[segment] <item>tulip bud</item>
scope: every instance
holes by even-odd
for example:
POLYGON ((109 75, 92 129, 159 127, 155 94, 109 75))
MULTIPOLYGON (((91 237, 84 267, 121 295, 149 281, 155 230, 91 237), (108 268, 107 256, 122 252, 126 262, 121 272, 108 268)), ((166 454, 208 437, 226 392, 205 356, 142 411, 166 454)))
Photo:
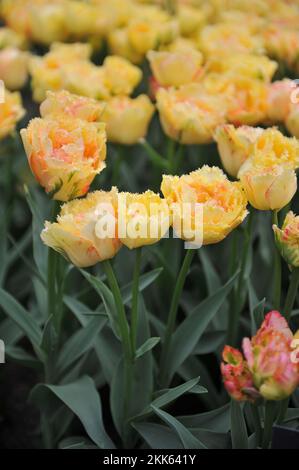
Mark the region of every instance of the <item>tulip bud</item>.
POLYGON ((273 226, 274 233, 275 235, 276 243, 281 254, 290 267, 299 268, 299 216, 295 216, 295 214, 290 211, 286 216, 283 225, 281 229, 276 225, 273 226))
POLYGON ((297 190, 297 180, 295 171, 278 165, 270 167, 255 166, 249 158, 242 166, 238 174, 238 176, 244 188, 248 200, 253 207, 259 210, 279 210, 286 206, 291 201, 297 190))

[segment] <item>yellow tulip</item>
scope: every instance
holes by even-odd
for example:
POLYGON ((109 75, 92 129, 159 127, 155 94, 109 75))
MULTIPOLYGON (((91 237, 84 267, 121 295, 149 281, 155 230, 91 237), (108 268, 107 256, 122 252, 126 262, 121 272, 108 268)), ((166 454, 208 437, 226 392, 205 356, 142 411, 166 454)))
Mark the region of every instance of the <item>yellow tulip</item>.
POLYGON ((268 95, 267 114, 270 121, 274 123, 283 122, 286 120, 290 112, 292 104, 291 98, 294 91, 296 89, 296 85, 294 81, 289 79, 285 79, 280 81, 276 81, 270 84, 268 90, 268 95))
POLYGON ((285 121, 285 125, 287 129, 290 133, 292 135, 298 139, 299 137, 299 107, 297 106, 293 106, 285 121))
POLYGON ((177 21, 165 11, 154 6, 145 6, 138 9, 137 8, 136 15, 128 24, 128 35, 129 41, 133 48, 140 54, 144 54, 150 50, 155 49, 160 45, 169 43, 177 37, 179 32, 179 26, 177 21))
POLYGON ((205 92, 200 84, 183 85, 177 90, 171 88, 167 90, 162 88, 157 91, 157 107, 159 111, 161 123, 166 134, 173 139, 185 144, 202 144, 212 142, 214 132, 217 127, 225 122, 226 106, 225 102, 222 97, 214 96, 205 92))
MULTIPOLYGON (((87 83, 86 88, 90 81, 90 67, 92 71, 92 75, 97 67, 91 64, 88 60, 92 50, 90 44, 82 44, 78 43, 72 44, 68 44, 54 43, 51 47, 50 52, 41 57, 33 57, 29 63, 29 67, 32 78, 33 97, 35 101, 40 102, 46 98, 46 94, 47 90, 56 91, 64 89, 68 86, 71 86, 73 81, 75 82, 74 88, 76 87, 76 83, 84 78, 87 83), (74 69, 76 68, 75 72, 79 74, 80 79, 71 75, 75 70, 69 69, 68 65, 75 63, 74 69), (89 74, 87 79, 85 74, 86 70, 85 64, 87 64, 89 74)), ((98 83, 98 77, 92 76, 93 82, 97 81, 96 86, 100 90, 105 89, 103 85, 98 83)))
POLYGON ((128 60, 134 64, 138 64, 142 62, 143 58, 143 54, 136 51, 132 46, 129 40, 127 28, 122 28, 113 30, 109 33, 107 38, 109 50, 112 54, 126 58, 128 60))
POLYGON ((273 228, 277 245, 282 256, 291 268, 299 268, 299 216, 296 216, 291 210, 286 216, 283 225, 281 229, 276 225, 273 226, 273 228))
POLYGON ((20 132, 31 169, 37 180, 55 200, 66 201, 86 194, 95 176, 105 168, 104 161, 106 157, 106 136, 104 124, 87 122, 79 119, 70 118, 65 115, 56 116, 45 119, 35 118, 29 124, 27 128, 20 132))
POLYGON ((63 255, 75 265, 81 268, 91 266, 105 260, 113 258, 121 248, 121 243, 117 236, 117 223, 111 233, 99 229, 103 220, 103 227, 108 217, 114 222, 117 212, 117 191, 114 187, 110 192, 98 191, 89 194, 85 199, 81 199, 69 202, 63 205, 60 215, 55 223, 46 222, 45 227, 41 234, 41 238, 46 245, 61 253, 63 255))
POLYGON ((0 50, 7 47, 12 47, 24 50, 27 49, 28 44, 25 36, 7 27, 0 27, 0 50))
POLYGON ((64 114, 70 117, 77 118, 90 122, 99 122, 105 108, 105 103, 89 98, 72 94, 65 90, 57 92, 47 91, 46 100, 42 102, 40 109, 40 113, 43 118, 53 116, 64 114))
POLYGON ((129 95, 133 92, 134 88, 138 85, 142 78, 142 73, 140 69, 132 64, 124 58, 116 56, 109 56, 104 60, 103 67, 105 76, 109 90, 112 95, 129 95))
POLYGON ((220 168, 204 166, 203 167, 189 174, 180 177, 176 176, 164 175, 162 180, 161 191, 172 209, 173 213, 173 227, 175 231, 181 238, 189 240, 184 235, 184 224, 188 225, 184 213, 187 209, 186 204, 191 205, 191 232, 195 234, 202 229, 202 240, 204 245, 217 243, 221 241, 235 228, 244 220, 247 214, 247 200, 240 182, 230 182, 220 168), (201 222, 199 217, 198 223, 196 220, 195 211, 197 203, 201 206, 203 211, 202 222, 202 227, 198 226, 201 222))
POLYGON ((277 62, 274 61, 265 56, 259 56, 247 53, 234 53, 224 56, 220 54, 213 56, 209 59, 207 66, 209 72, 221 73, 230 72, 243 76, 259 80, 268 83, 270 82, 278 66, 277 62))
POLYGON ((179 52, 171 52, 163 51, 159 52, 155 51, 149 51, 147 57, 149 61, 155 78, 161 86, 170 87, 170 86, 179 87, 179 86, 197 81, 202 73, 202 54, 198 51, 190 49, 179 52))
POLYGON ((17 122, 21 120, 25 113, 25 111, 22 106, 22 102, 21 95, 17 92, 11 93, 4 89, 4 100, 3 104, 0 100, 0 140, 5 138, 15 130, 17 122))
POLYGON ((197 31, 205 25, 207 18, 205 13, 203 9, 199 9, 188 5, 181 5, 178 9, 177 16, 179 24, 180 31, 183 36, 188 36, 192 34, 197 31))
POLYGON ((242 166, 239 172, 238 176, 245 190, 246 195, 251 205, 258 210, 279 210, 286 206, 291 200, 295 194, 297 189, 297 180, 295 171, 282 165, 267 166, 255 165, 252 162, 249 158, 242 166))
POLYGON ((69 0, 65 3, 65 17, 66 29, 68 33, 73 37, 78 38, 84 38, 93 34, 97 34, 97 20, 98 12, 97 8, 93 4, 88 3, 69 0))
POLYGON ((32 5, 29 7, 30 17, 30 33, 34 41, 47 45, 49 45, 55 41, 63 41, 67 38, 66 17, 64 3, 62 2, 53 2, 42 5, 32 5))
POLYGON ((28 54, 14 47, 7 47, 1 50, 0 51, 0 80, 3 80, 6 87, 10 90, 18 90, 22 88, 25 84, 28 78, 28 54))
POLYGON ((297 139, 285 137, 282 133, 275 128, 268 128, 260 134, 254 143, 251 155, 252 164, 270 167, 276 165, 283 165, 288 168, 295 169, 299 168, 299 143, 297 139))
POLYGON ((149 99, 146 95, 141 95, 134 99, 124 96, 115 97, 108 101, 101 119, 106 123, 106 126, 108 141, 125 145, 132 145, 136 143, 147 134, 148 128, 154 112, 154 107, 149 99))
POLYGON ((215 133, 214 138, 218 145, 218 149, 222 164, 226 172, 231 176, 236 178, 241 167, 247 158, 249 158, 251 153, 253 144, 263 131, 263 129, 246 126, 242 126, 236 129, 233 125, 225 124, 217 128, 215 133))
POLYGON ((164 237, 168 230, 171 222, 169 208, 166 200, 162 198, 157 194, 149 190, 142 194, 122 193, 119 194, 118 212, 118 222, 119 236, 122 243, 130 249, 132 249, 147 245, 151 245, 157 242, 164 237))
POLYGON ((206 58, 210 58, 216 55, 223 54, 229 56, 232 52, 243 53, 259 53, 263 51, 263 47, 262 41, 259 36, 252 34, 249 28, 242 24, 232 24, 220 23, 218 24, 205 26, 200 32, 198 38, 198 42, 200 49, 204 54, 206 58))

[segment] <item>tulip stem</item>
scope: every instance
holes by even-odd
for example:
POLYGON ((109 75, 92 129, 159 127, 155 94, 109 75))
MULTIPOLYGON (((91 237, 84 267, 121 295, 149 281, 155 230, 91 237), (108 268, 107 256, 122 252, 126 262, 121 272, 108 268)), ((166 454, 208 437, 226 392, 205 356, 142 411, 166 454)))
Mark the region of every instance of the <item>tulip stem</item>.
POLYGON ((289 321, 291 316, 292 311, 293 309, 297 294, 299 285, 299 268, 294 268, 291 274, 291 278, 287 295, 283 313, 287 321, 289 321))
POLYGON ((258 406, 255 404, 251 404, 251 409, 253 422, 255 430, 256 438, 256 443, 258 447, 261 445, 262 437, 262 429, 260 417, 259 410, 258 406))
MULTIPOLYGON (((280 310, 281 302, 281 284, 282 280, 281 263, 281 256, 275 244, 274 269, 274 282, 273 301, 273 305, 276 310, 280 310)), ((276 210, 274 211, 273 212, 273 225, 275 225, 279 226, 278 219, 278 211, 276 210)))
POLYGON ((136 350, 137 335, 138 321, 138 307, 139 285, 140 271, 141 265, 142 251, 142 247, 136 249, 136 257, 133 277, 132 292, 132 298, 131 321, 131 338, 132 350, 134 357, 136 350))
POLYGON ((124 375, 125 381, 124 385, 125 389, 124 396, 124 409, 123 432, 124 441, 126 441, 128 433, 127 424, 129 419, 133 380, 134 371, 133 370, 133 356, 130 335, 130 330, 126 315, 125 309, 120 289, 115 275, 113 269, 109 260, 102 262, 111 291, 113 295, 118 317, 118 323, 121 339, 124 357, 124 375))
POLYGON ((276 403, 272 401, 266 401, 265 408, 265 414, 264 431, 262 444, 262 448, 264 449, 268 449, 271 442, 273 425, 275 417, 276 411, 276 403))
MULTIPOLYGON (((59 260, 58 258, 59 254, 50 247, 48 250, 48 315, 49 319, 52 316, 55 329, 57 334, 59 334, 60 326, 60 315, 61 314, 57 315, 57 307, 58 303, 57 294, 57 280, 58 264, 59 260)), ((55 221, 60 209, 60 203, 57 201, 53 201, 52 211, 51 218, 51 222, 55 221)))
POLYGON ((192 249, 188 249, 185 256, 175 287, 173 295, 170 309, 168 317, 167 324, 164 337, 162 354, 161 365, 161 387, 167 387, 169 378, 167 371, 168 358, 170 350, 171 341, 176 321, 180 298, 182 293, 187 275, 192 261, 196 251, 192 249))
POLYGON ((245 233, 245 239, 240 268, 240 273, 238 279, 238 284, 233 296, 233 304, 229 320, 228 337, 228 344, 235 346, 237 339, 240 312, 242 308, 241 298, 242 296, 242 290, 244 287, 244 279, 248 257, 249 250, 251 245, 252 226, 253 218, 253 210, 249 214, 248 220, 245 233))

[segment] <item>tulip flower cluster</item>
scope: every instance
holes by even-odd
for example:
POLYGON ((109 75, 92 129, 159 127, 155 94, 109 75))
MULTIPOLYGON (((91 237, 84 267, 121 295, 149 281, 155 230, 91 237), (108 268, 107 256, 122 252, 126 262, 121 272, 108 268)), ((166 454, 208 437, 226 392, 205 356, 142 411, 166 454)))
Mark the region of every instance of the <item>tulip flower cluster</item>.
POLYGON ((286 321, 278 311, 272 311, 266 315, 265 320, 256 334, 252 339, 246 338, 243 341, 243 346, 244 358, 241 352, 233 348, 226 346, 223 351, 223 362, 221 366, 221 370, 225 387, 228 393, 237 401, 254 401, 260 398, 271 400, 281 400, 290 396, 299 384, 299 362, 293 359, 294 354, 293 341, 299 337, 299 331, 293 335, 286 321))
POLYGON ((153 244, 157 242, 167 234, 170 224, 174 228, 176 235, 187 241, 195 242, 197 233, 202 232, 201 244, 207 245, 220 242, 235 228, 242 223, 247 214, 247 200, 240 183, 231 183, 219 168, 205 166, 198 170, 182 177, 164 175, 161 187, 165 199, 149 190, 142 194, 120 193, 114 187, 110 192, 98 191, 89 194, 85 200, 76 200, 64 205, 56 223, 46 222, 45 228, 42 234, 42 239, 46 244, 62 254, 74 264, 81 267, 91 266, 101 261, 112 258, 120 249, 123 244, 131 249, 153 244), (99 230, 107 221, 107 215, 112 218, 112 232, 99 230), (203 217, 196 220, 195 213, 197 204, 201 206, 203 211, 203 217), (153 226, 155 235, 150 231, 153 226), (187 205, 189 210, 183 211, 187 205))
POLYGON ((231 175, 240 179, 246 192, 247 197, 252 206, 260 210, 280 210, 290 202, 297 190, 297 180, 295 171, 299 166, 299 144, 296 138, 287 138, 275 128, 262 129, 243 126, 237 129, 230 125, 224 125, 216 131, 215 135, 218 145, 219 153, 224 167, 231 175))

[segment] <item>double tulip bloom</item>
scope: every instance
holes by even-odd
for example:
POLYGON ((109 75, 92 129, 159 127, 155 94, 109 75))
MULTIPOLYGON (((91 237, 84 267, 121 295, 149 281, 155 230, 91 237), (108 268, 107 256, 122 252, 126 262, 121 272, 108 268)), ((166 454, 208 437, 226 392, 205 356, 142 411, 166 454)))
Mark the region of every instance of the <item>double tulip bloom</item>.
POLYGON ((185 218, 191 216, 191 226, 187 225, 193 235, 198 231, 202 229, 202 242, 204 245, 217 243, 221 241, 235 228, 242 223, 247 214, 247 200, 240 182, 230 182, 220 168, 204 166, 200 169, 189 174, 180 177, 176 176, 164 175, 161 187, 161 190, 168 203, 173 210, 173 227, 175 231, 179 236, 187 241, 192 241, 184 235, 186 222, 185 218), (202 209, 202 219, 196 219, 195 207, 199 204, 202 209), (187 206, 188 204, 192 210, 189 214, 187 206), (200 226, 196 226, 198 222, 200 226))
POLYGON ((106 139, 105 124, 91 121, 100 115, 102 111, 102 105, 89 99, 72 96, 64 92, 56 95, 50 94, 41 108, 43 118, 36 118, 31 121, 26 129, 20 131, 30 166, 37 180, 55 200, 66 201, 86 194, 95 176, 105 168, 106 148, 106 139))
POLYGON ((215 129, 226 121, 226 103, 222 98, 204 91, 201 85, 197 84, 182 85, 179 89, 172 88, 168 89, 160 88, 157 93, 157 106, 160 116, 161 123, 165 133, 171 138, 184 144, 203 144, 212 142, 215 129))
POLYGON ((228 393, 237 401, 254 401, 260 397, 269 400, 282 400, 290 396, 299 384, 299 363, 294 358, 293 339, 298 336, 298 332, 294 337, 285 319, 276 311, 272 311, 266 315, 265 319, 261 327, 252 339, 246 338, 243 341, 243 349, 244 357, 240 351, 228 346, 225 347, 223 353, 223 362, 221 366, 221 370, 225 387, 228 393))
POLYGON ((168 230, 170 223, 168 206, 165 200, 150 190, 142 194, 119 193, 115 187, 110 192, 98 191, 88 194, 86 198, 72 201, 63 206, 56 223, 47 222, 41 236, 45 244, 59 252, 78 267, 86 267, 94 265, 100 262, 114 257, 123 245, 131 249, 153 244, 162 238, 168 230))
POLYGON ((284 221, 283 225, 281 229, 276 225, 273 226, 276 242, 279 250, 282 256, 291 268, 299 268, 299 216, 296 216, 291 210, 287 215, 284 221))

